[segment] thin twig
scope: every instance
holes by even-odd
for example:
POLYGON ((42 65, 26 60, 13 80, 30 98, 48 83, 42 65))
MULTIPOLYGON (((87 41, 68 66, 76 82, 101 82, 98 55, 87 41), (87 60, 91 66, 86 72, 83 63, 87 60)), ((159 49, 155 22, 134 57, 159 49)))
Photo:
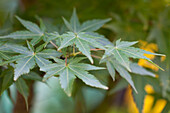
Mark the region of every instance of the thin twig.
POLYGON ((56 45, 51 41, 50 42, 54 47, 58 49, 58 46, 56 45))
POLYGON ((65 58, 65 66, 67 66, 67 55, 65 58))
POLYGON ((73 44, 73 55, 75 55, 75 44, 73 44))
POLYGON ((102 59, 101 58, 100 56, 90 55, 93 57, 98 59, 102 59))
POLYGON ((103 49, 89 49, 92 51, 105 50, 103 49))

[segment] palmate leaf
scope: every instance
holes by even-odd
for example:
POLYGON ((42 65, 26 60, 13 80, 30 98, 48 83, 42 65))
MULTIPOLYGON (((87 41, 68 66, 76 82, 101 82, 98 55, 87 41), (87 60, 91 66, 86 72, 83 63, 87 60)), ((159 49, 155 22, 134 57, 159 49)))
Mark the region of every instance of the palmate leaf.
MULTIPOLYGON (((134 83, 131 76, 127 70, 123 67, 121 63, 118 62, 115 58, 111 57, 107 57, 101 62, 106 62, 106 66, 109 73, 113 80, 115 80, 115 70, 119 73, 121 77, 123 77, 126 81, 127 79, 127 82, 131 85, 135 92, 137 92, 136 88, 135 87, 134 83)), ((131 63, 130 61, 130 66, 129 64, 131 71, 131 73, 133 73, 145 76, 147 76, 145 75, 154 77, 156 76, 152 73, 143 68, 135 63, 131 63)))
POLYGON ((36 26, 36 24, 29 21, 24 20, 20 18, 17 16, 15 17, 20 21, 22 25, 30 31, 34 33, 42 34, 43 33, 38 26, 37 24, 36 26))
POLYGON ((90 50, 92 46, 93 47, 103 49, 104 49, 103 45, 96 40, 96 39, 101 38, 98 34, 98 36, 92 35, 92 33, 87 33, 95 31, 101 27, 107 22, 111 20, 110 19, 100 20, 96 20, 88 21, 84 23, 81 25, 78 18, 76 14, 76 10, 74 8, 72 16, 70 20, 70 24, 64 17, 63 19, 66 26, 68 28, 70 32, 68 32, 65 34, 61 35, 61 37, 63 40, 61 42, 61 46, 60 44, 59 50, 65 47, 67 47, 71 45, 75 44, 76 46, 79 50, 81 52, 86 56, 87 56, 91 63, 93 63, 93 59, 92 59, 90 50))
POLYGON ((103 25, 111 20, 110 18, 108 19, 102 19, 104 20, 100 19, 96 19, 87 21, 83 23, 82 22, 82 26, 80 23, 76 13, 76 9, 74 9, 70 20, 70 24, 64 17, 63 20, 66 26, 70 31, 75 33, 82 32, 92 32, 97 30, 103 26, 103 25))
MULTIPOLYGON (((32 45, 35 45, 40 42, 43 38, 45 34, 45 33, 44 29, 40 28, 38 27, 38 25, 29 21, 24 20, 20 18, 17 16, 16 17, 20 22, 28 31, 17 31, 5 36, 1 36, 0 38, 5 38, 20 39, 24 39, 24 40, 28 39, 32 39, 31 42, 32 45)), ((40 21, 40 25, 41 25, 40 27, 42 26, 43 23, 40 21)))
POLYGON ((72 88, 73 83, 76 77, 77 77, 82 80, 82 81, 88 85, 95 87, 104 89, 108 89, 108 88, 100 83, 97 79, 97 78, 87 72, 87 70, 94 70, 105 69, 105 68, 93 66, 89 64, 79 63, 77 63, 85 58, 79 58, 71 59, 66 65, 64 60, 56 59, 58 58, 53 58, 57 63, 50 64, 43 67, 41 67, 41 70, 46 72, 46 73, 43 80, 45 80, 55 75, 59 75, 61 85, 64 90, 68 95, 69 96, 71 96, 72 88))
POLYGON ((162 70, 163 70, 163 69, 154 63, 148 58, 145 56, 143 55, 146 54, 151 54, 153 55, 166 56, 162 54, 151 53, 151 52, 140 49, 139 48, 131 47, 130 46, 135 44, 138 42, 134 41, 136 42, 132 42, 122 41, 122 42, 119 40, 116 41, 116 46, 110 45, 108 45, 104 55, 103 58, 103 59, 108 56, 112 56, 113 57, 128 70, 131 71, 129 64, 130 64, 129 59, 130 58, 144 59, 150 62, 162 70))
POLYGON ((8 35, 0 37, 1 38, 7 38, 20 39, 28 39, 37 38, 41 36, 40 34, 29 32, 31 31, 17 31, 15 32, 14 32, 8 35))
POLYGON ((50 56, 57 57, 58 57, 62 54, 52 49, 45 49, 42 51, 38 52, 34 52, 34 48, 32 46, 28 41, 27 43, 29 50, 25 47, 22 46, 9 44, 7 45, 6 46, 12 50, 17 53, 19 53, 22 55, 18 55, 10 58, 8 61, 4 62, 1 64, 0 65, 5 65, 3 64, 10 63, 16 61, 16 63, 14 71, 15 71, 14 75, 14 79, 15 81, 22 75, 30 72, 30 70, 34 68, 36 63, 39 67, 42 67, 43 66, 51 63, 52 62, 48 60, 45 58, 49 58, 50 56))
POLYGON ((34 68, 35 65, 34 56, 28 56, 28 57, 20 59, 21 60, 16 61, 17 65, 16 63, 15 67, 14 80, 16 81, 20 75, 27 73, 29 73, 32 68, 34 68))
POLYGON ((12 50, 7 47, 3 45, 5 45, 5 43, 1 43, 0 46, 0 59, 3 60, 4 59, 5 60, 9 60, 10 58, 9 52, 10 53, 14 53, 11 51, 12 50))
POLYGON ((76 13, 76 9, 74 7, 73 13, 70 20, 71 27, 72 27, 74 32, 78 32, 78 31, 80 28, 80 23, 76 13))
POLYGON ((74 33, 70 32, 69 32, 66 34, 61 35, 61 36, 63 39, 61 43, 61 46, 57 49, 60 50, 65 47, 75 44, 76 46, 79 50, 80 51, 86 56, 88 57, 91 62, 92 64, 93 62, 93 60, 91 56, 90 47, 91 46, 98 48, 104 49, 104 48, 100 43, 96 42, 95 38, 99 38, 97 37, 95 37, 88 34, 83 33, 79 33, 75 35, 74 33))

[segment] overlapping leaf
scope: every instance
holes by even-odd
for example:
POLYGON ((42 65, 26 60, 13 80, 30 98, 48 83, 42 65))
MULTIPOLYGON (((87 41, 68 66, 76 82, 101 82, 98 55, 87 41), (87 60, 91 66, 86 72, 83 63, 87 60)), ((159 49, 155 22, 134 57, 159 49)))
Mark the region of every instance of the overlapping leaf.
POLYGON ((14 80, 17 80, 19 76, 23 75, 21 74, 29 73, 31 69, 33 69, 36 63, 39 67, 42 67, 43 66, 51 63, 52 62, 48 60, 45 58, 49 58, 50 56, 57 57, 58 57, 62 54, 52 49, 44 49, 43 51, 39 52, 35 52, 33 51, 34 49, 29 42, 27 42, 28 46, 28 48, 22 46, 16 45, 6 44, 5 46, 9 48, 15 52, 18 53, 19 53, 21 54, 10 58, 8 61, 4 62, 3 61, 3 66, 6 63, 8 63, 16 61, 14 77, 14 80))
POLYGON ((77 63, 83 59, 84 58, 76 58, 69 61, 67 65, 64 60, 59 60, 61 59, 54 58, 54 59, 57 63, 50 64, 45 66, 41 68, 41 70, 47 72, 44 77, 44 81, 45 80, 55 75, 59 75, 60 81, 62 87, 69 96, 71 95, 72 87, 73 87, 73 83, 76 77, 77 77, 82 80, 82 81, 88 85, 95 87, 104 89, 108 89, 107 87, 101 84, 97 78, 87 72, 89 70, 94 70, 105 69, 105 68, 93 66, 89 64, 79 63, 77 63))
POLYGON ((93 60, 91 56, 90 47, 91 46, 98 48, 102 48, 102 49, 104 48, 100 43, 96 42, 95 38, 98 38, 85 33, 82 33, 82 32, 75 35, 74 33, 70 32, 66 33, 68 34, 64 34, 61 36, 63 39, 61 43, 61 45, 58 50, 59 50, 65 47, 75 44, 76 46, 79 50, 80 51, 85 55, 88 57, 92 64, 93 62, 93 60))
POLYGON ((90 49, 92 47, 104 49, 103 45, 96 40, 96 39, 101 38, 100 36, 96 36, 89 33, 87 32, 92 32, 97 30, 101 27, 107 22, 111 20, 110 19, 100 20, 94 20, 85 22, 81 25, 78 18, 76 14, 76 10, 74 9, 72 16, 70 20, 70 24, 64 17, 63 19, 66 26, 69 30, 71 32, 66 32, 68 33, 64 34, 61 36, 63 40, 62 39, 61 46, 60 45, 59 50, 65 47, 67 47, 71 45, 75 44, 78 49, 86 56, 88 57, 91 62, 92 64, 93 62, 93 60, 91 56, 90 49))
POLYGON ((130 58, 144 59, 150 62, 156 66, 163 70, 163 69, 158 66, 151 61, 150 59, 143 55, 145 54, 149 54, 161 56, 166 56, 161 54, 151 53, 151 52, 140 49, 139 48, 131 47, 130 46, 135 44, 138 42, 130 42, 117 40, 116 42, 116 46, 111 45, 107 46, 107 48, 104 57, 103 55, 103 59, 108 56, 114 57, 118 62, 128 70, 131 71, 129 64, 130 64, 129 59, 130 58))
MULTIPOLYGON (((132 87, 135 91, 136 93, 137 91, 134 84, 130 74, 129 73, 122 65, 122 64, 117 61, 116 58, 110 57, 105 57, 107 58, 103 59, 103 62, 106 62, 107 69, 113 80, 115 80, 115 69, 120 75, 120 76, 127 80, 127 81, 132 87)), ((129 69, 130 68, 132 73, 143 75, 146 75, 154 77, 156 76, 152 73, 143 68, 138 65, 134 63, 130 63, 129 65, 129 69)))
POLYGON ((31 42, 32 45, 36 45, 38 43, 43 39, 45 39, 43 38, 47 36, 45 36, 45 32, 44 28, 45 30, 44 26, 45 27, 42 22, 41 20, 40 23, 40 29, 38 25, 29 21, 24 20, 20 18, 17 16, 16 17, 20 22, 27 30, 23 31, 17 31, 5 36, 1 36, 0 38, 5 38, 20 39, 25 39, 23 40, 28 39, 32 39, 31 42))

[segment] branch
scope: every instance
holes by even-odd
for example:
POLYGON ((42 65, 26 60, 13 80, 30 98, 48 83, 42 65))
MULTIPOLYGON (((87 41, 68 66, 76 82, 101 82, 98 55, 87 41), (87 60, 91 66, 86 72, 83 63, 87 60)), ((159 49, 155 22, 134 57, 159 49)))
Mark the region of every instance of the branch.
POLYGON ((50 42, 54 47, 58 49, 58 46, 56 45, 51 41, 50 42))
POLYGON ((98 59, 102 59, 101 58, 100 56, 90 55, 93 57, 98 59))
POLYGON ((92 51, 105 50, 103 49, 89 49, 92 51))

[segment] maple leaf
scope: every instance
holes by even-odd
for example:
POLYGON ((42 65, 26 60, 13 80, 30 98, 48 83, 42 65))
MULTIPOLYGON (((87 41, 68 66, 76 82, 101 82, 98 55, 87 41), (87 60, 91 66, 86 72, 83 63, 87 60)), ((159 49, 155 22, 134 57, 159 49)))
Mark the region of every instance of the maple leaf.
POLYGON ((85 58, 81 58, 70 59, 67 64, 66 64, 64 60, 58 59, 53 57, 53 58, 56 62, 57 63, 50 64, 43 67, 42 66, 40 70, 45 71, 46 73, 43 80, 45 80, 51 77, 56 75, 60 75, 59 77, 61 85, 65 92, 70 96, 71 96, 72 86, 73 88, 73 83, 76 78, 77 77, 82 80, 85 84, 95 87, 105 89, 109 89, 106 86, 102 85, 96 77, 88 73, 89 70, 95 70, 106 69, 102 67, 97 67, 92 65, 83 63, 78 63, 85 58))

